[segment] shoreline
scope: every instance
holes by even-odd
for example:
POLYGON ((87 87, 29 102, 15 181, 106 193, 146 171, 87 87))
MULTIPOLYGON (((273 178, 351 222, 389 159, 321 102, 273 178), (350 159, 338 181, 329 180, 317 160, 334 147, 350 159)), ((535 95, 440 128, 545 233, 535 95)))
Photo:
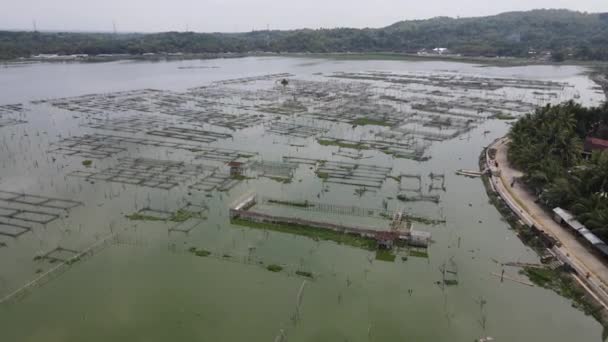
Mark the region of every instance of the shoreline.
MULTIPOLYGON (((572 251, 563 243, 570 244, 577 241, 568 241, 561 236, 557 236, 542 223, 542 219, 537 219, 525 205, 525 200, 519 198, 509 190, 502 175, 503 165, 495 166, 496 154, 498 146, 508 144, 508 136, 497 139, 482 150, 479 160, 480 171, 485 171, 482 180, 490 201, 515 232, 517 236, 524 244, 532 249, 541 257, 549 253, 564 265, 554 270, 553 276, 554 286, 540 286, 552 290, 558 294, 573 301, 573 306, 579 307, 582 311, 592 316, 608 330, 608 290, 605 281, 594 273, 577 256, 576 250, 572 251), (585 296, 576 296, 572 291, 581 291, 585 296), (558 284, 557 289, 554 284, 558 284)), ((605 266, 604 262, 597 260, 601 263, 605 266)), ((545 269, 550 270, 546 264, 545 269)), ((518 184, 518 188, 524 185, 518 184)), ((528 270, 524 269, 523 274, 528 270)), ((565 232, 567 228, 562 228, 565 232)))
POLYGON ((410 53, 376 51, 364 52, 339 52, 317 53, 293 52, 261 52, 223 53, 194 53, 172 54, 134 55, 117 54, 115 55, 78 57, 74 56, 59 56, 52 58, 21 57, 14 59, 0 59, 0 66, 39 63, 98 63, 120 61, 151 61, 156 62, 165 61, 201 60, 235 58, 260 57, 319 58, 324 59, 347 60, 376 60, 409 61, 437 61, 474 64, 482 66, 505 67, 514 67, 540 65, 559 66, 576 66, 587 67, 598 73, 605 68, 608 68, 608 61, 593 61, 567 60, 563 62, 554 62, 550 60, 538 60, 519 57, 493 57, 446 55, 421 55, 410 53))

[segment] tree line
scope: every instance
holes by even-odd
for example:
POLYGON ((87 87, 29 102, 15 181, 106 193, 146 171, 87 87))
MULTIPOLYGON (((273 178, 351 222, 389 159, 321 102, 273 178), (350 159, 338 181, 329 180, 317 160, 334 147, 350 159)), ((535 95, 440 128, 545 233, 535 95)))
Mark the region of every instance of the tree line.
POLYGON ((523 180, 539 197, 540 201, 550 208, 561 207, 569 210, 574 213, 579 221, 605 242, 608 242, 608 150, 594 152, 585 159, 583 155, 583 142, 587 136, 608 139, 608 104, 592 108, 586 108, 572 101, 556 106, 549 105, 523 117, 514 124, 509 134, 511 141, 508 153, 509 162, 526 173, 523 180))
POLYGON ((0 31, 0 58, 9 59, 40 54, 122 54, 165 53, 240 53, 256 51, 275 52, 307 52, 316 53, 339 52, 416 52, 422 49, 432 49, 436 47, 448 48, 451 52, 469 56, 500 56, 523 57, 539 55, 551 51, 555 59, 608 60, 608 15, 583 13, 565 10, 534 10, 526 12, 511 12, 488 17, 466 18, 456 18, 441 17, 425 20, 404 21, 379 29, 353 29, 347 28, 281 31, 256 31, 244 33, 213 33, 171 32, 148 34, 137 34, 22 32, 0 31))

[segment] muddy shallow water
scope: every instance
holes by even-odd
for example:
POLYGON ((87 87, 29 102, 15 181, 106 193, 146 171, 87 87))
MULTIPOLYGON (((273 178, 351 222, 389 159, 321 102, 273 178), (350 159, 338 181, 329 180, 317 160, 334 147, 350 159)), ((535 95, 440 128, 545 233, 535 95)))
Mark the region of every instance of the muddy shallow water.
MULTIPOLYGON (((112 235, 112 242, 68 266, 43 285, 33 287, 20 299, 0 304, 1 337, 7 341, 272 341, 468 341, 491 335, 498 341, 601 341, 602 326, 551 291, 501 280, 491 274, 501 272, 500 261, 539 262, 535 253, 522 244, 490 203, 480 180, 454 175, 459 168, 476 170, 481 149, 508 131, 508 122, 481 115, 455 136, 436 141, 424 136, 431 126, 404 122, 413 111, 411 104, 422 99, 463 104, 470 98, 535 105, 574 99, 590 106, 605 100, 579 67, 539 66, 500 68, 443 62, 351 61, 295 58, 246 58, 238 59, 152 63, 120 62, 93 64, 36 64, 18 68, 0 68, 0 104, 23 103, 23 110, 0 115, 0 119, 8 118, 28 122, 0 127, 0 190, 78 201, 79 206, 66 210, 0 200, 0 206, 59 215, 47 225, 8 217, 0 222, 24 225, 31 229, 15 238, 0 234, 0 296, 7 296, 62 262, 40 257, 60 247, 58 259, 84 250, 112 235), (231 225, 227 209, 245 194, 254 192, 263 197, 375 209, 404 210, 415 215, 447 221, 437 226, 414 223, 415 228, 433 233, 427 259, 398 251, 394 263, 374 259, 374 252, 306 237, 231 225), (225 175, 225 161, 201 158, 202 151, 190 148, 190 144, 236 150, 254 155, 246 160, 281 162, 290 157, 372 165, 391 169, 377 188, 335 183, 318 176, 310 164, 298 163, 288 184, 250 172, 229 191, 192 189, 210 172, 182 165, 206 165, 225 175), (170 111, 171 101, 148 112, 104 107, 85 101, 74 103, 76 96, 143 89, 170 91, 173 96, 189 96, 189 107, 236 115, 231 129, 210 121, 192 124, 198 113, 186 117, 170 111), (124 179, 128 182, 144 174, 123 158, 146 158, 183 163, 175 172, 185 177, 169 189, 77 176, 102 173, 123 163, 135 171, 124 179), (424 162, 395 156, 374 148, 358 150, 319 144, 317 138, 330 137, 352 141, 385 139, 382 132, 409 132, 416 127, 414 147, 424 150, 424 162), (146 207, 172 212, 189 203, 207 206, 205 217, 186 233, 172 230, 174 222, 129 220, 125 216, 146 207), (112 143, 108 157, 50 151, 66 138, 79 138, 88 133, 140 139, 137 143, 112 143), (342 109, 352 104, 366 106, 362 117, 391 104, 393 126, 355 125, 342 109), (207 143, 148 134, 173 126, 225 134, 225 138, 207 143), (400 202, 396 197, 400 189, 413 187, 401 174, 421 175, 422 193, 439 195, 440 202, 400 202), (216 81, 288 72, 291 83, 285 89, 273 78, 220 84, 216 81), (274 122, 283 122, 301 134, 304 125, 322 130, 308 137, 271 132, 274 122), (538 80, 549 89, 509 86, 489 87, 506 79, 538 80), (336 91, 336 83, 352 85, 349 101, 308 93, 336 91), (308 107, 308 111, 278 112, 268 106, 293 100, 308 107), (445 264, 457 271, 457 286, 438 286, 445 264), (431 172, 445 175, 445 190, 429 190, 431 172), (153 146, 149 140, 187 144, 178 148, 153 146), (193 246, 211 252, 209 257, 197 257, 187 250, 193 246), (116 123, 123 118, 140 118, 130 127, 116 123), (234 128, 244 115, 251 119, 246 128, 234 128), (284 267, 277 273, 265 269, 271 263, 284 267), (298 276, 295 271, 311 272, 315 279, 298 276), (211 86, 192 95, 195 87, 211 86), (481 77, 491 81, 475 83, 481 77)), ((381 230, 389 224, 386 220, 264 204, 257 209, 264 212, 348 224, 367 225, 381 230)), ((162 95, 146 92, 128 105, 141 108, 162 95)), ((505 269, 510 276, 522 278, 513 267, 505 269)), ((434 136, 452 132, 442 127, 434 136)), ((449 124, 459 121, 456 113, 449 124)))

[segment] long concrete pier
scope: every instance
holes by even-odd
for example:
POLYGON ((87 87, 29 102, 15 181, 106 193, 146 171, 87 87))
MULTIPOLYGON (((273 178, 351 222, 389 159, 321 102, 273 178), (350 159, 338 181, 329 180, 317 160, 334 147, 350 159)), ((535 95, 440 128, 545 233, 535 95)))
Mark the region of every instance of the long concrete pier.
POLYGON ((230 210, 230 219, 239 218, 255 222, 277 224, 283 224, 317 228, 330 230, 341 233, 355 235, 365 238, 374 239, 381 243, 385 243, 389 241, 392 243, 398 240, 402 240, 418 247, 427 247, 430 242, 430 233, 413 231, 411 227, 405 230, 396 229, 386 230, 378 230, 352 225, 345 225, 313 220, 308 220, 300 218, 280 216, 257 212, 251 209, 257 202, 257 197, 254 193, 237 202, 230 210))

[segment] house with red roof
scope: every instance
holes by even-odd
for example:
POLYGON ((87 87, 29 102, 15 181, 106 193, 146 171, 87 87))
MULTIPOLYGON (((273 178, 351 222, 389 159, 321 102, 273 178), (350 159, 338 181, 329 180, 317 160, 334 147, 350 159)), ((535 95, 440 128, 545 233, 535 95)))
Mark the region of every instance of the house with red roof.
POLYGON ((593 151, 597 151, 608 150, 608 140, 597 138, 591 137, 587 137, 585 140, 584 145, 584 149, 585 153, 592 153, 593 151))

